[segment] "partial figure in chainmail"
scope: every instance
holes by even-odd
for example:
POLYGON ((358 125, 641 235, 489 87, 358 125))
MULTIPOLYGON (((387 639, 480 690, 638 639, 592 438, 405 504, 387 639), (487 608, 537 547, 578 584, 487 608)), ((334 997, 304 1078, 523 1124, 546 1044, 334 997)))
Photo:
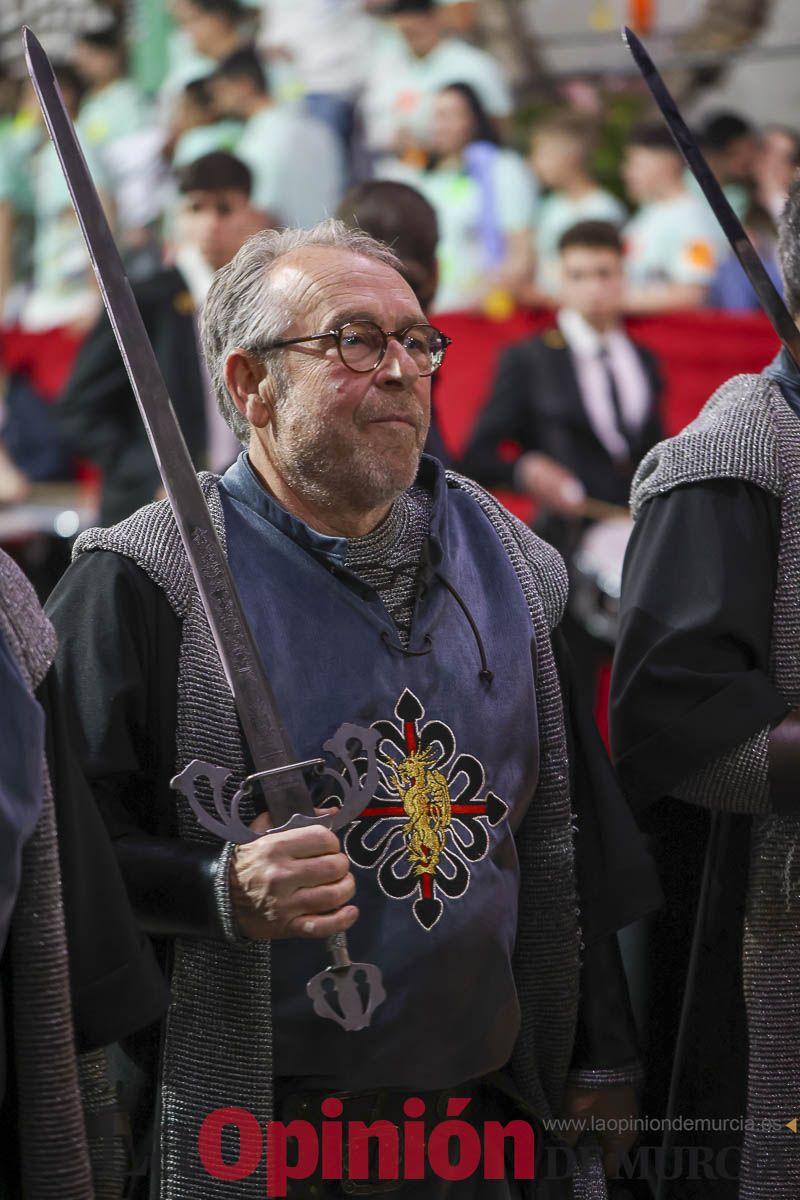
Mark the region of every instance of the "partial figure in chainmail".
MULTIPOLYGON (((314 758, 345 721, 376 730, 377 785, 341 840, 322 826, 304 826, 234 847, 208 833, 169 780, 196 758, 231 771, 225 802, 253 768, 169 505, 149 505, 113 528, 86 531, 47 609, 62 641, 56 665, 61 692, 69 698, 83 769, 113 839, 139 921, 164 950, 173 998, 164 1027, 121 1047, 121 1056, 150 1078, 149 1101, 133 1114, 137 1150, 150 1144, 149 1169, 130 1194, 173 1200, 262 1197, 266 1163, 252 1151, 228 1194, 222 1179, 243 1149, 204 1121, 219 1109, 321 1126, 326 1096, 343 1104, 342 1121, 404 1121, 406 1101, 423 1098, 429 1130, 455 1095, 469 1099, 468 1124, 516 1116, 536 1129, 536 1182, 486 1178, 480 1168, 454 1188, 431 1171, 416 1181, 399 1162, 394 1189, 375 1173, 351 1179, 345 1147, 342 1179, 326 1178, 311 1164, 295 1195, 333 1197, 394 1193, 401 1200, 502 1200, 606 1195, 604 1177, 628 1141, 603 1132, 557 1149, 541 1123, 559 1112, 575 1120, 631 1114, 640 1065, 615 931, 660 901, 649 860, 573 682, 558 628, 567 594, 560 557, 479 488, 422 453, 429 422, 431 378, 448 342, 425 317, 391 250, 362 231, 332 220, 309 230, 259 233, 214 278, 204 312, 204 348, 222 412, 246 449, 222 477, 202 473, 200 482, 298 762, 314 758), (305 985, 326 963, 321 939, 347 930, 353 960, 379 964, 387 996, 367 1027, 351 1033, 313 1008, 305 985)), ((259 794, 242 799, 240 816, 257 833, 270 827, 259 794)), ((332 786, 337 767, 310 786, 332 786)))
POLYGON ((47 671, 57 648, 54 631, 39 607, 32 586, 12 560, 0 550, 0 690, 3 698, 0 726, 0 957, 2 964, 0 1010, 0 1195, 35 1200, 116 1200, 117 1102, 106 1073, 104 1045, 157 1019, 169 997, 149 946, 137 931, 110 844, 65 739, 62 709, 47 671))
MULTIPOLYGON (((800 1142, 786 1125, 794 1118, 800 1090, 800 950, 796 933, 800 919, 800 592, 800 370, 784 349, 760 375, 735 377, 718 390, 686 430, 652 450, 640 466, 631 491, 635 528, 626 561, 611 699, 612 748, 621 780, 653 839, 668 901, 652 932, 648 978, 651 995, 650 1089, 644 1104, 653 1116, 663 1112, 710 815, 718 813, 718 849, 709 864, 710 900, 702 928, 699 972, 692 996, 678 1116, 733 1120, 723 1135, 699 1140, 723 1153, 736 1143, 736 1123, 745 1124, 739 1180, 675 1180, 670 1197, 739 1197, 743 1200, 793 1200, 800 1190, 800 1142)), ((794 185, 780 223, 779 253, 788 307, 796 320, 800 314, 800 183, 794 185)))

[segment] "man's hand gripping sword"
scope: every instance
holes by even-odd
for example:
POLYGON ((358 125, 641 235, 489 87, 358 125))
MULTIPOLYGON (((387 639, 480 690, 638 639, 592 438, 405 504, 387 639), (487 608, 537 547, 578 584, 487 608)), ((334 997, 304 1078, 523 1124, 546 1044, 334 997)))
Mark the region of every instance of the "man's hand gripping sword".
MULTIPOLYGON (((116 246, 47 55, 30 29, 23 29, 23 39, 29 72, 68 186, 102 296, 155 457, 255 768, 245 785, 257 784, 264 791, 273 825, 281 830, 319 822, 335 830, 354 817, 371 797, 378 779, 372 731, 343 726, 328 744, 347 762, 347 742, 358 739, 370 762, 363 783, 353 774, 346 783, 339 775, 344 794, 342 806, 328 817, 318 815, 278 713, 277 705, 210 514, 116 246)), ((349 1029, 363 1028, 385 995, 377 966, 350 963, 342 933, 331 940, 332 966, 307 985, 316 1011, 349 1029), (355 1003, 366 987, 366 1001, 355 1003), (337 993, 339 1010, 331 1001, 337 993)), ((222 768, 194 761, 172 782, 187 797, 203 826, 229 841, 250 841, 255 835, 239 820, 240 789, 228 815, 224 810, 221 791, 228 775, 222 768), (197 799, 195 786, 203 774, 215 794, 216 818, 207 813, 197 799)))
MULTIPOLYGON (((223 791, 231 772, 197 759, 193 760, 171 780, 171 786, 185 796, 198 822, 211 833, 233 843, 244 844, 272 834, 319 823, 336 833, 357 816, 373 796, 379 781, 377 750, 380 736, 376 730, 344 723, 322 748, 344 764, 346 775, 326 766, 323 758, 311 759, 245 777, 226 811, 223 791), (334 780, 341 792, 341 803, 324 814, 317 810, 312 817, 297 811, 281 824, 275 824, 264 833, 256 833, 244 823, 239 812, 242 801, 251 794, 254 785, 259 781, 265 790, 268 809, 270 805, 270 785, 275 786, 286 770, 312 768, 334 780), (207 779, 213 793, 215 815, 208 811, 199 795, 198 782, 207 779), (367 757, 366 773, 362 776, 350 751, 350 745, 355 742, 360 746, 360 758, 367 757)), ((309 980, 306 990, 318 1015, 334 1020, 345 1029, 353 1031, 368 1027, 373 1013, 386 997, 380 970, 372 964, 350 962, 345 932, 325 939, 333 964, 309 980)))

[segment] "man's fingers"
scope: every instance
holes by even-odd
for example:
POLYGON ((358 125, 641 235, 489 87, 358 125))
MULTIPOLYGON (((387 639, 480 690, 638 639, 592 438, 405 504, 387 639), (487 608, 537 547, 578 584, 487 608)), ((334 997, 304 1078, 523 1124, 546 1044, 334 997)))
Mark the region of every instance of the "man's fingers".
POLYGON ((311 914, 330 913, 338 909, 353 897, 356 889, 355 880, 349 873, 344 879, 327 886, 300 889, 293 894, 286 903, 286 913, 300 914, 305 913, 311 914))
POLYGON ((350 872, 350 861, 344 853, 339 852, 335 854, 323 855, 312 858, 296 860, 291 864, 291 877, 295 890, 320 887, 340 881, 350 872))
POLYGON ((289 830, 284 834, 273 835, 286 839, 286 849, 292 857, 305 859, 319 855, 337 854, 341 852, 339 840, 335 833, 321 825, 313 825, 300 829, 289 830))
MULTIPOLYGON (((311 858, 324 855, 339 854, 341 850, 338 838, 332 831, 321 825, 310 825, 302 828, 295 828, 271 834, 270 838, 258 843, 259 852, 271 857, 279 853, 281 857, 301 859, 311 858)), ((260 814, 249 827, 256 832, 263 832, 271 827, 268 814, 260 814), (256 828, 257 822, 262 828, 256 828)))
POLYGON ((347 930, 354 924, 359 914, 359 910, 355 906, 349 905, 334 913, 326 914, 305 914, 295 917, 288 923, 286 930, 288 935, 309 938, 326 938, 347 930))
POLYGON ((571 507, 577 507, 581 505, 586 498, 586 493, 585 489, 578 479, 574 477, 568 477, 559 485, 559 495, 563 503, 571 507))

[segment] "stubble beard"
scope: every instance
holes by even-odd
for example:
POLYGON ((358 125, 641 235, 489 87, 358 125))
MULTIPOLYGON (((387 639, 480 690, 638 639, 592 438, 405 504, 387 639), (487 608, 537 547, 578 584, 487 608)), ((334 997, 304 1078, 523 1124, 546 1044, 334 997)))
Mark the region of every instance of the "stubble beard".
POLYGON ((301 495, 318 507, 330 511, 344 510, 367 513, 392 502, 414 482, 422 453, 419 431, 398 434, 394 448, 388 444, 384 450, 360 435, 360 428, 353 425, 348 432, 325 420, 324 413, 309 410, 290 386, 278 402, 275 412, 274 458, 281 474, 295 494, 301 495))

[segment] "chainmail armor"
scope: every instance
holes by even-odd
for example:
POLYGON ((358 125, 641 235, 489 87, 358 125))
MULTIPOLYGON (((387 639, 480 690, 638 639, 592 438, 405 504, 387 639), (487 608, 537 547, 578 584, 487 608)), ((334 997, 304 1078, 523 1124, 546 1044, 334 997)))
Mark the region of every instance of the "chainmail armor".
POLYGON ((770 728, 765 727, 743 743, 691 774, 673 788, 673 795, 702 807, 736 813, 766 815, 770 810, 770 789, 767 774, 767 756, 770 728), (731 788, 732 779, 736 779, 736 789, 731 788))
POLYGON ((592 1069, 572 1069, 568 1075, 568 1081, 571 1085, 581 1088, 600 1088, 625 1085, 635 1087, 642 1085, 645 1080, 644 1067, 637 1062, 626 1068, 592 1069))
MULTIPOLYGON (((743 945, 743 973, 748 1022, 749 1051, 747 1117, 776 1127, 745 1130, 739 1193, 741 1200, 794 1200, 800 1192, 800 1143, 782 1127, 795 1113, 800 1087, 800 935, 800 855, 798 851, 799 820, 770 814, 767 766, 767 729, 687 778, 676 793, 708 807, 754 814, 743 945)), ((800 424, 777 384, 761 376, 738 376, 728 382, 710 399, 697 419, 676 437, 654 448, 643 461, 633 482, 632 509, 634 520, 648 499, 683 485, 723 477, 750 481, 780 499, 781 534, 770 652, 770 678, 791 707, 800 705, 800 424)))
MULTIPOLYGON (((23 849, 21 883, 13 915, 9 945, 13 969, 14 1047, 17 1075, 19 1144, 22 1184, 26 1200, 91 1200, 94 1195, 79 1086, 73 1031, 54 804, 47 764, 43 763, 43 807, 35 830, 23 849)), ((10 559, 0 551, 0 631, 31 692, 42 682, 56 652, 56 639, 52 627, 41 610, 31 584, 10 559)))
POLYGON ((424 488, 415 485, 396 499, 385 520, 367 536, 349 540, 344 565, 377 592, 397 627, 399 640, 404 647, 408 647, 416 593, 417 576, 423 544, 429 530, 433 499, 424 488))
MULTIPOLYGON (((541 761, 537 793, 516 837, 522 882, 514 968, 523 1022, 512 1062, 515 1080, 532 1108, 545 1117, 558 1111, 569 1065, 577 1013, 580 933, 574 870, 573 819, 570 803, 563 706, 549 634, 562 617, 567 591, 566 571, 559 555, 474 483, 448 472, 448 483, 473 497, 504 546, 517 573, 531 612, 538 654, 537 691, 541 761)), ((222 865, 216 891, 230 939, 225 943, 175 938, 170 1007, 163 1054, 160 1200, 217 1200, 219 1184, 204 1172, 197 1155, 197 1129, 204 1115, 222 1104, 234 1104, 255 1113, 262 1124, 272 1116, 272 1046, 269 942, 236 941, 222 865)), ((235 709, 169 506, 164 500, 147 506, 114 528, 88 530, 77 539, 74 555, 101 548, 129 556, 160 586, 183 625, 179 669, 176 772, 197 757, 232 771, 224 793, 228 803, 246 770, 235 709)), ((403 628, 412 596, 404 580, 393 594, 368 568, 384 526, 369 538, 353 540, 347 565, 376 588, 403 628)), ((575 1200, 599 1200, 607 1194, 597 1154, 574 1181, 575 1200)), ((224 519, 215 475, 201 472, 200 481, 218 536, 225 547, 224 519)), ((192 841, 215 841, 196 821, 187 803, 177 800, 180 836, 192 841)), ((264 1176, 261 1171, 227 1187, 227 1195, 244 1199, 263 1196, 264 1176)), ((418 523, 425 503, 413 493, 383 523, 390 529, 414 515, 418 523)), ((241 817, 247 823, 255 817, 254 798, 242 804, 241 817)), ((414 536, 421 546, 426 528, 418 527, 414 536)))

